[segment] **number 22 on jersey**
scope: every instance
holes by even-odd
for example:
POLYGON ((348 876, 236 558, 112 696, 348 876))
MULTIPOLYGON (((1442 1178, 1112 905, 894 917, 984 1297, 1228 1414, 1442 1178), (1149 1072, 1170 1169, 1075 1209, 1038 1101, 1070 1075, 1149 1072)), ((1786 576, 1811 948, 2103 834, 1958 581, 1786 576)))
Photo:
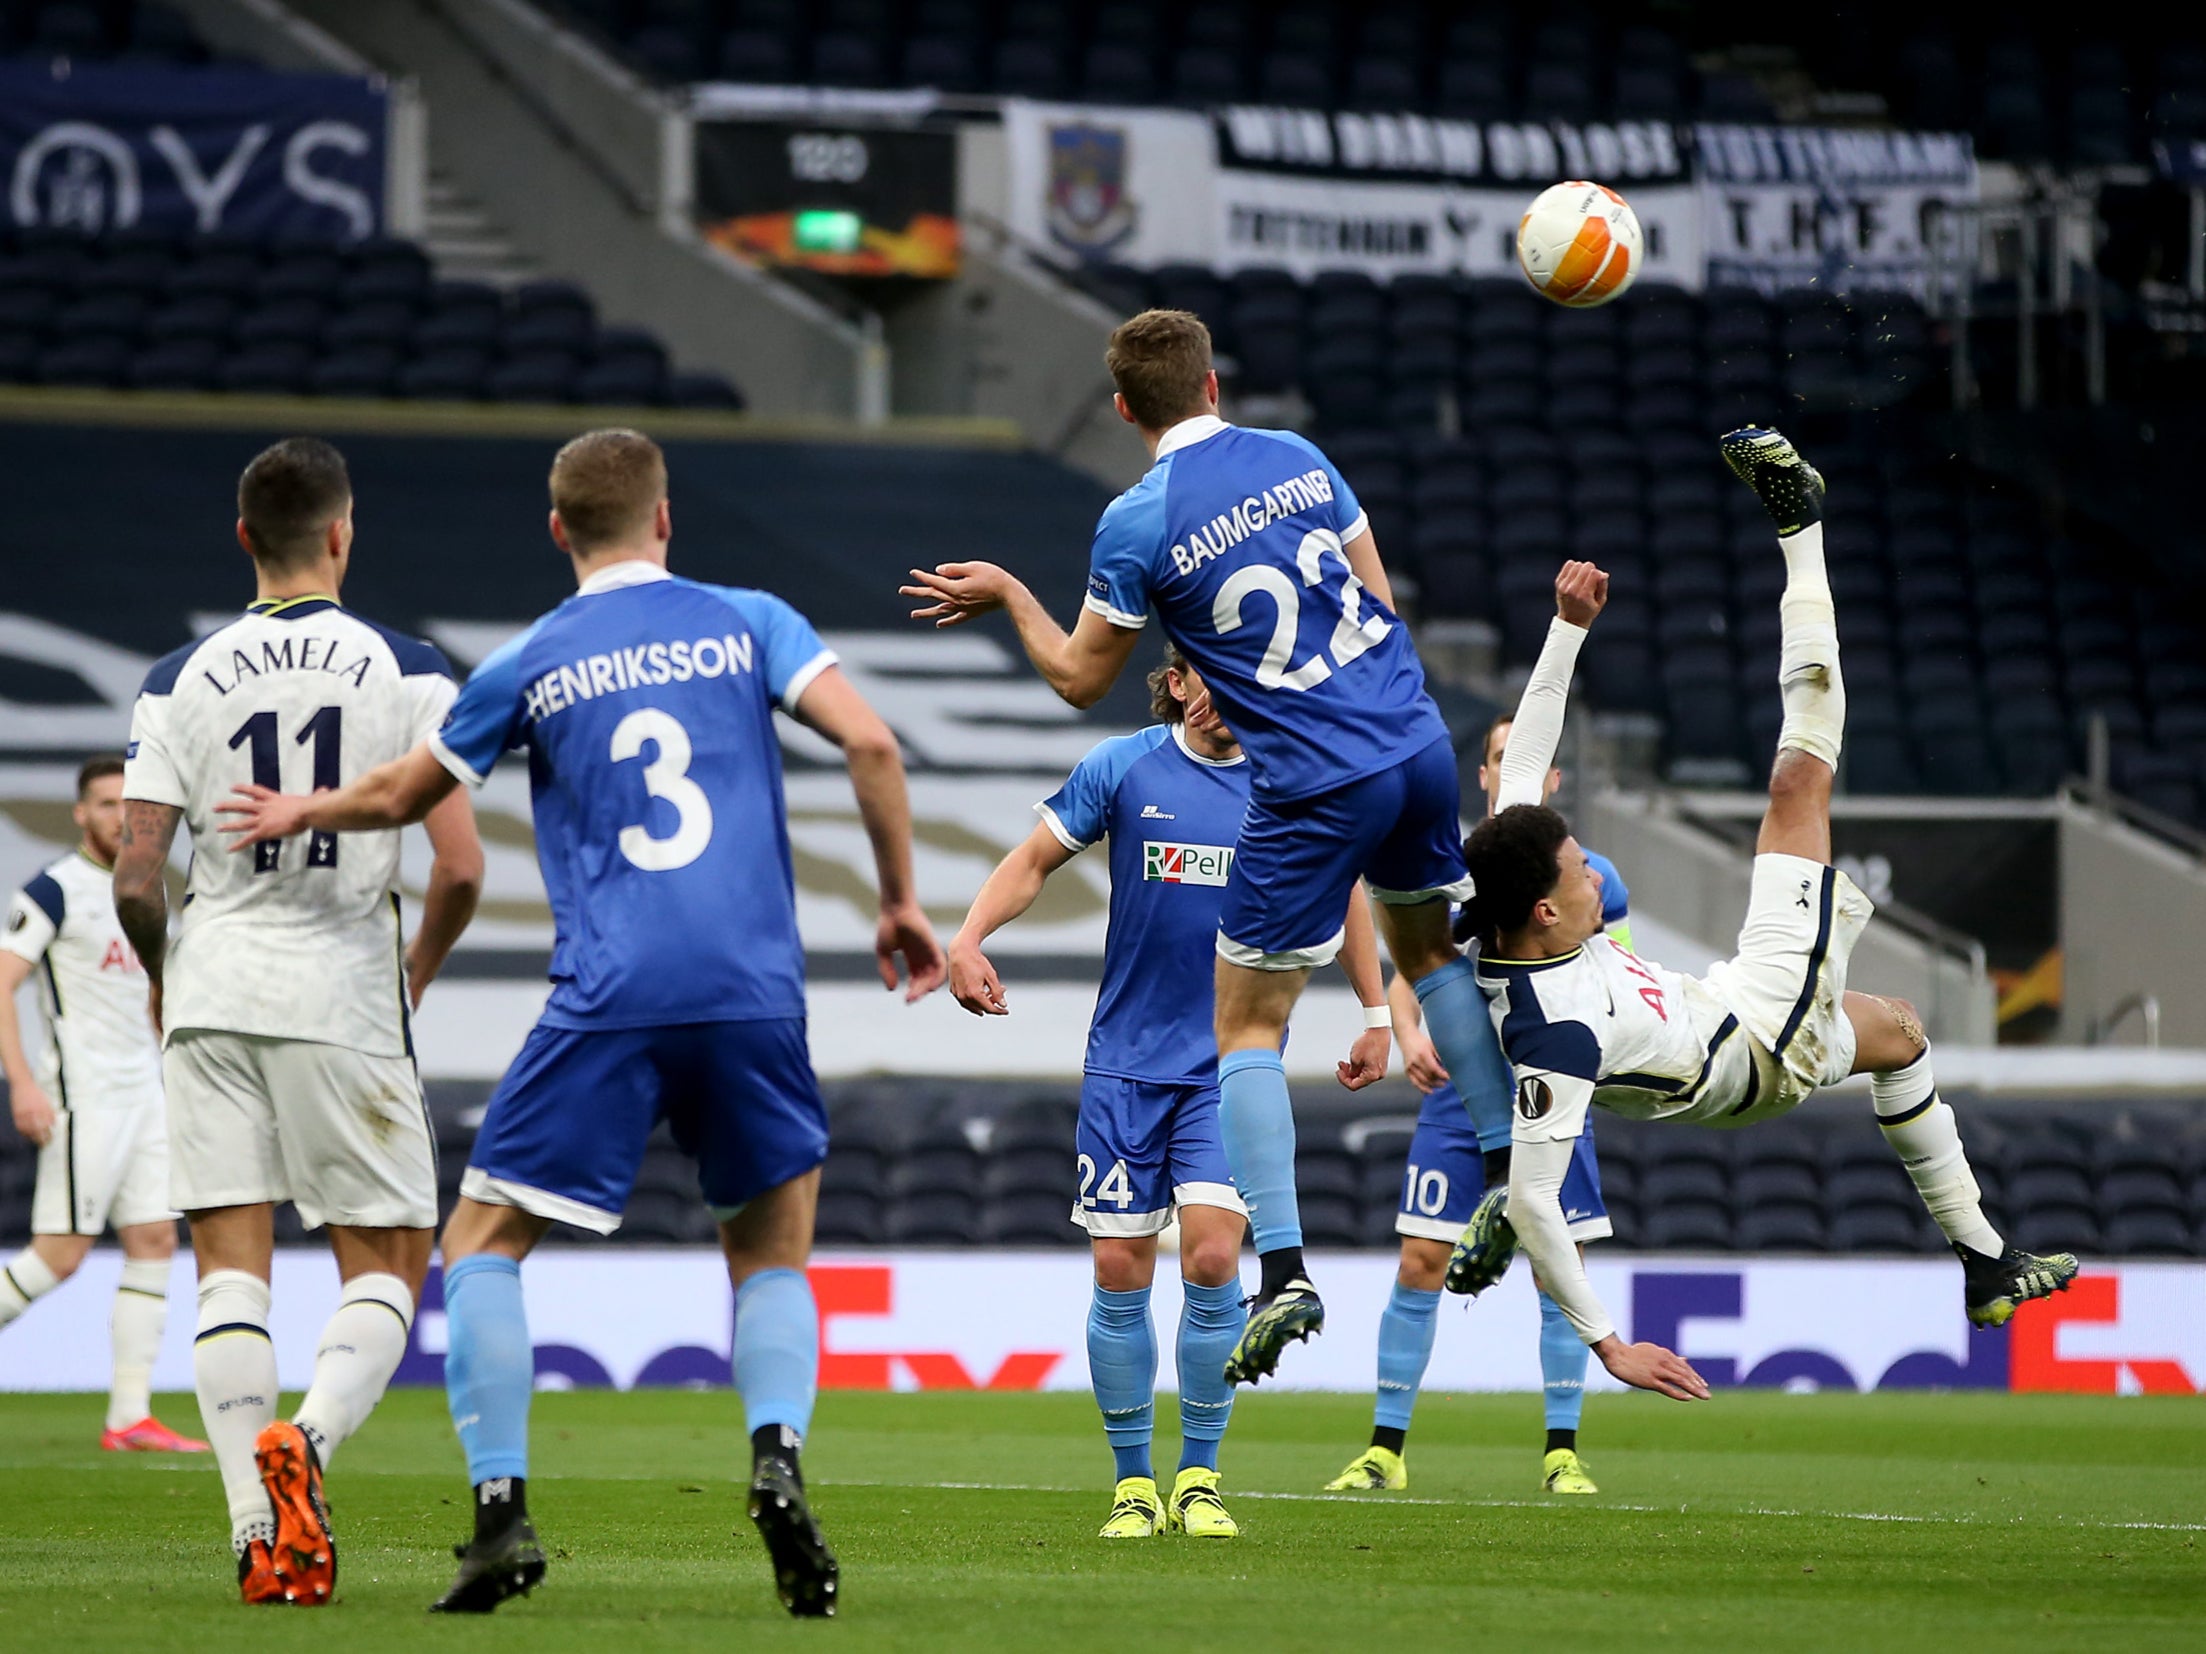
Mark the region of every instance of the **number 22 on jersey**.
POLYGON ((1282 571, 1265 563, 1240 568, 1219 587, 1214 600, 1212 618, 1218 635, 1230 635, 1244 625, 1243 606, 1251 595, 1261 593, 1273 599, 1276 613, 1273 632, 1256 672, 1261 688, 1306 691, 1329 679, 1335 667, 1346 667, 1387 636, 1390 627, 1380 615, 1362 615, 1363 584, 1350 567, 1338 533, 1322 529, 1306 533, 1296 557, 1302 587, 1319 587, 1325 573, 1323 560, 1329 553, 1342 567, 1341 615, 1325 653, 1315 654, 1298 666, 1288 667, 1300 626, 1302 593, 1282 571))

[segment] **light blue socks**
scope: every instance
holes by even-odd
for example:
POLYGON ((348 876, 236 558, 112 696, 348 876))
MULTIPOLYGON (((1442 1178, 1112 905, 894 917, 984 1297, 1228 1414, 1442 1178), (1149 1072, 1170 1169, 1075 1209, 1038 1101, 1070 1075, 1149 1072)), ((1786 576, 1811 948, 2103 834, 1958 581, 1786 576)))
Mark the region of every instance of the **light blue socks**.
POLYGON ((1260 1254, 1300 1247, 1303 1242, 1295 1185, 1295 1127, 1286 1076, 1280 1054, 1266 1050, 1245 1050, 1228 1053, 1219 1060, 1221 1130, 1228 1164, 1248 1213, 1255 1249, 1260 1254))
POLYGON ((745 1404, 747 1431, 754 1433, 769 1425, 784 1426, 800 1439, 807 1433, 817 1393, 819 1340, 817 1308, 808 1278, 796 1269, 768 1269, 748 1277, 737 1291, 732 1364, 733 1381, 745 1404))
POLYGON ((1238 1281, 1211 1287, 1183 1281, 1184 1300, 1176 1354, 1183 1442, 1180 1468, 1217 1469, 1220 1444, 1232 1410, 1234 1390, 1222 1374, 1245 1325, 1246 1313, 1238 1281))
POLYGON ((533 1392, 534 1360, 526 1320, 518 1261, 497 1254, 477 1253, 448 1267, 443 1278, 448 1340, 445 1371, 450 1412, 466 1456, 470 1483, 476 1486, 496 1478, 525 1478, 528 1473, 528 1417, 533 1392))
POLYGON ((1158 1352, 1150 1312, 1150 1289, 1116 1292, 1095 1286, 1087 1326, 1087 1347, 1092 1386, 1117 1465, 1116 1479, 1152 1475, 1151 1459, 1158 1352))
POLYGON ((1545 1422, 1547 1430, 1577 1430, 1581 1418, 1590 1351, 1558 1305, 1544 1291, 1539 1294, 1541 1321, 1539 1348, 1545 1400, 1545 1422))
POLYGON ((1484 995, 1478 987, 1470 960, 1458 958, 1414 983, 1427 1030, 1471 1118, 1482 1152, 1505 1148, 1511 1140, 1513 1083, 1484 995))
POLYGON ((1374 1421, 1376 1427, 1407 1431, 1434 1345, 1439 1292, 1414 1289, 1396 1281, 1381 1319, 1378 1342, 1377 1368, 1378 1374, 1374 1421))

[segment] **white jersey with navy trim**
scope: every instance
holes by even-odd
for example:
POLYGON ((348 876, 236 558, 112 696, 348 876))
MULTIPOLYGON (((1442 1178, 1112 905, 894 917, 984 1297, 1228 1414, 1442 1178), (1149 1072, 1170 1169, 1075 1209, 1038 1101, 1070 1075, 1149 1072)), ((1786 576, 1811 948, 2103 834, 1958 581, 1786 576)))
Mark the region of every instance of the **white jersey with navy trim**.
POLYGON ((439 651, 316 596, 256 603, 236 620, 155 664, 135 705, 124 797, 180 807, 194 844, 180 927, 164 973, 164 1018, 167 1030, 200 1029, 334 1044, 377 1056, 411 1055, 403 979, 398 888, 399 832, 315 833, 233 854, 214 809, 248 780, 294 794, 342 786, 424 742, 442 723, 457 690, 439 651))
POLYGON ((13 897, 0 948, 32 964, 48 1039, 37 1065, 37 1080, 56 1104, 73 1112, 161 1103, 160 1054, 148 1012, 148 978, 122 930, 112 900, 112 872, 78 850, 44 868, 13 897))

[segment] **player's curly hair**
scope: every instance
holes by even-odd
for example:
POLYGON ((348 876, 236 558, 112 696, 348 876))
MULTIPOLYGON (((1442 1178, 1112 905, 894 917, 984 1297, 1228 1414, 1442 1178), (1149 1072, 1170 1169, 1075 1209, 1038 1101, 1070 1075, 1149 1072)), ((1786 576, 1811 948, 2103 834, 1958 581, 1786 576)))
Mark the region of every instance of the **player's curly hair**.
POLYGON ((1481 822, 1466 839, 1463 850, 1476 893, 1459 911, 1456 930, 1461 940, 1475 937, 1489 947, 1499 934, 1523 927, 1536 904, 1554 890, 1560 878, 1559 851, 1572 832, 1563 815, 1546 805, 1516 804, 1481 822))
POLYGON ((1172 693, 1167 680, 1167 673, 1176 670, 1184 674, 1188 669, 1188 663, 1176 644, 1167 641, 1164 660, 1150 672, 1146 680, 1150 696, 1150 706, 1153 717, 1170 725, 1184 722, 1185 706, 1172 693))

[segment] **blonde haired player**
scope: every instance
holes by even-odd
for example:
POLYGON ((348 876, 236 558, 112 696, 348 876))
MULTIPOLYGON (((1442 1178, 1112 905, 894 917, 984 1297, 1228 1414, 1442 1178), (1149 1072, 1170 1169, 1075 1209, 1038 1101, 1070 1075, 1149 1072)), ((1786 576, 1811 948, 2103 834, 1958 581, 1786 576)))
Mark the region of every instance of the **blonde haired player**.
POLYGON ((448 798, 426 821, 436 859, 420 928, 409 948, 401 935, 398 832, 265 845, 247 857, 219 852, 214 807, 242 782, 332 788, 412 749, 441 724, 457 692, 439 651, 346 610, 338 599, 353 547, 352 490, 342 457, 326 443, 303 437, 279 442, 256 457, 240 479, 238 537, 254 563, 259 598, 234 620, 154 664, 134 709, 115 893, 117 911, 150 976, 155 1011, 164 1022, 174 1204, 191 1217, 200 1281, 194 1364, 199 1403, 227 1495, 241 1592, 247 1602, 326 1603, 336 1586, 336 1555, 321 1490, 323 1468, 379 1401, 406 1347, 438 1216, 434 1144, 413 1053, 409 1014, 474 911, 483 857, 466 797, 448 798), (278 1372, 268 1333, 273 1207, 290 1199, 307 1228, 326 1226, 343 1290, 319 1343, 313 1381, 291 1422, 277 1420, 278 1372), (163 874, 178 823, 188 824, 196 846, 179 933, 171 948, 163 874))
POLYGON ((166 1323, 168 1274, 178 1235, 168 1201, 167 1145, 158 1043, 149 1013, 147 974, 120 930, 110 884, 122 824, 123 758, 100 754, 79 767, 73 818, 82 836, 75 850, 37 873, 14 898, 0 940, 0 1066, 6 1073, 15 1128, 40 1149, 30 1245, 0 1268, 0 1328, 78 1270, 102 1229, 112 1222, 125 1257, 111 1318, 113 1375, 101 1445, 106 1450, 203 1452, 208 1444, 179 1435, 151 1416, 150 1377, 166 1323), (17 1016, 16 993, 34 974, 47 1038, 39 1064, 28 1060, 17 1016))

